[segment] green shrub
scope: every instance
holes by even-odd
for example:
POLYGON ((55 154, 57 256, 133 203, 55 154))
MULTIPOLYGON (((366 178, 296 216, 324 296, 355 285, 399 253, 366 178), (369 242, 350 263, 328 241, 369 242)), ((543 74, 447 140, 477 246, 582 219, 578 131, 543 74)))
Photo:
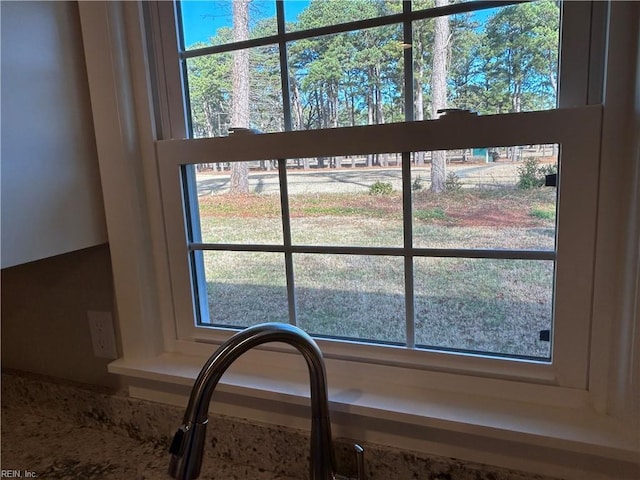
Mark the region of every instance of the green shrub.
POLYGON ((535 157, 527 157, 522 165, 518 167, 517 171, 518 175, 518 187, 522 189, 527 189, 536 188, 541 186, 538 176, 539 166, 539 162, 535 157))
POLYGON ((369 191, 369 195, 388 195, 393 192, 393 188, 392 184, 388 182, 383 182, 377 181, 371 185, 369 191))
POLYGON ((423 187, 424 187, 422 178, 418 175, 414 180, 411 187, 412 191, 418 191, 423 189, 423 187))
POLYGON ((445 180, 445 190, 448 192, 460 192, 462 189, 462 183, 460 177, 454 172, 449 172, 445 180))
POLYGON ((537 188, 545 185, 545 177, 548 175, 557 173, 557 168, 553 164, 540 166, 537 158, 529 157, 524 160, 522 165, 518 167, 517 171, 518 175, 518 187, 522 189, 528 189, 537 188))
POLYGON ((552 174, 557 174, 557 166, 554 164, 548 164, 540 167, 539 170, 540 174, 542 178, 543 185, 544 185, 545 177, 552 174))

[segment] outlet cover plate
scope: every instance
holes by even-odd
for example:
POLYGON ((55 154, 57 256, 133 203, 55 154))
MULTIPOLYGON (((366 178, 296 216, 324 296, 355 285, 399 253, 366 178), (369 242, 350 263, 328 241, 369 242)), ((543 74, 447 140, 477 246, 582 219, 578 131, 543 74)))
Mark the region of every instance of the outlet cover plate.
POLYGON ((95 356, 100 358, 113 359, 117 359, 117 353, 114 329, 112 316, 110 312, 102 311, 88 311, 87 314, 89 322, 92 343, 95 356))

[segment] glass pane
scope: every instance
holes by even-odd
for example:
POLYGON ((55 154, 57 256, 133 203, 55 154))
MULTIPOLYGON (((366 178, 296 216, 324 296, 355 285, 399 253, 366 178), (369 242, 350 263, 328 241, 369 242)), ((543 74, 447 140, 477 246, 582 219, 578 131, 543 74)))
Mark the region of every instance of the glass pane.
POLYGON ((540 340, 540 331, 552 329, 554 261, 548 261, 431 258, 414 258, 416 343, 421 346, 464 350, 514 356, 534 357, 550 359, 550 342, 540 340))
MULTIPOLYGON (((401 25, 391 25, 382 27, 299 40, 288 44, 288 61, 290 73, 290 88, 293 130, 314 129, 398 122, 404 120, 403 85, 404 68, 401 25)), ((331 2, 337 4, 347 4, 350 2, 331 2)))
POLYGON ((287 31, 296 31, 329 26, 343 23, 374 18, 395 14, 402 12, 402 0, 383 0, 379 1, 365 0, 285 0, 284 5, 286 27, 287 31))
POLYGON ((233 52, 205 55, 187 59, 187 79, 192 130, 194 138, 223 136, 227 135, 230 127, 247 127, 266 132, 284 131, 280 69, 277 44, 233 52), (248 75, 242 77, 245 81, 234 81, 233 68, 234 56, 243 55, 248 62, 248 75), (232 112, 232 99, 235 92, 244 92, 245 100, 236 112, 232 112))
POLYGON ((335 337, 398 343, 405 343, 404 259, 398 257, 304 254, 293 254, 296 283, 297 324, 311 334, 335 337))
POLYGON ((215 251, 203 251, 210 323, 219 326, 246 327, 264 322, 288 322, 288 309, 284 257, 282 253, 215 251))
POLYGON ((279 244, 283 242, 279 181, 276 162, 266 161, 198 164, 196 174, 200 226, 202 243, 279 244))
POLYGON ((556 108, 558 77, 559 27, 560 10, 558 1, 544 0, 413 22, 413 53, 415 86, 415 120, 436 118, 438 109, 449 108, 469 109, 480 114, 491 114, 549 109, 556 108))
POLYGON ((434 152, 418 152, 413 155, 412 176, 413 236, 414 246, 424 248, 470 248, 540 250, 553 251, 555 247, 556 229, 557 194, 555 186, 545 186, 546 176, 555 174, 558 169, 558 145, 532 145, 527 146, 480 148, 434 152))
POLYGON ((183 0, 179 2, 180 6, 182 33, 186 50, 226 44, 246 38, 258 38, 277 34, 276 11, 275 0, 183 0), (235 25, 239 26, 234 39, 234 29, 235 25), (237 8, 234 12, 233 6, 234 2, 237 8), (243 30, 245 37, 241 37, 243 30), (239 29, 242 25, 245 29, 239 29))
POLYGON ((287 173, 292 243, 300 245, 382 246, 403 246, 401 155, 397 154, 379 154, 381 155, 300 159, 288 162, 287 173), (380 165, 382 168, 366 168, 370 165, 380 165))

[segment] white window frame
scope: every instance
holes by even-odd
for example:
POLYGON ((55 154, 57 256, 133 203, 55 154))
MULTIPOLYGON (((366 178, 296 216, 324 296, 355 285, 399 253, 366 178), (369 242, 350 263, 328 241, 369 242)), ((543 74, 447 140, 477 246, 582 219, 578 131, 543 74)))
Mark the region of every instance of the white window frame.
MULTIPOLYGON (((633 97, 640 75, 632 69, 638 52, 637 6, 630 2, 595 3, 593 8, 609 11, 608 25, 591 25, 590 29, 607 39, 606 67, 600 157, 617 160, 599 171, 595 252, 592 257, 595 271, 591 322, 587 332, 589 357, 586 386, 573 388, 553 385, 525 372, 517 381, 507 372, 467 369, 461 372, 434 362, 431 371, 394 363, 395 352, 377 364, 355 362, 332 356, 327 362, 335 434, 408 449, 569 478, 608 478, 614 465, 617 478, 630 478, 640 450, 637 428, 640 416, 637 406, 640 372, 640 336, 638 332, 639 243, 640 163, 636 148, 640 124, 633 112, 640 110, 640 100, 633 97), (417 437, 428 432, 437 434, 428 442, 417 437)), ((165 212, 155 142, 159 138, 185 138, 181 131, 156 131, 156 117, 171 114, 171 108, 154 109, 146 44, 152 34, 143 27, 157 21, 152 12, 145 20, 141 2, 79 2, 80 11, 112 261, 122 357, 110 365, 110 371, 125 376, 132 396, 183 405, 191 383, 213 346, 207 342, 177 339, 176 320, 181 313, 174 297, 165 212)), ((306 428, 306 411, 299 408, 308 394, 304 368, 276 349, 253 352, 222 380, 216 411, 264 422, 306 428)), ((583 97, 597 98, 599 89, 590 84, 561 107, 585 104, 583 97)), ((584 52, 570 61, 597 70, 584 52)))
MULTIPOLYGON (((180 174, 182 165, 201 163, 343 155, 358 155, 370 153, 442 150, 488 146, 557 143, 561 145, 560 190, 558 201, 558 216, 562 225, 557 238, 557 256, 556 295, 564 300, 555 308, 554 342, 557 347, 552 363, 530 362, 420 350, 393 348, 390 354, 388 346, 364 345, 358 342, 318 340, 326 355, 359 361, 377 361, 387 356, 395 364, 407 362, 413 367, 429 368, 434 364, 459 371, 467 367, 487 375, 498 373, 518 378, 521 373, 540 382, 575 388, 586 388, 588 355, 588 325, 591 317, 592 267, 590 260, 595 244, 596 199, 601 106, 502 115, 443 118, 438 120, 323 130, 287 132, 249 136, 188 140, 159 141, 157 147, 171 264, 173 289, 178 315, 177 330, 179 340, 222 341, 231 334, 230 330, 196 326, 196 310, 193 297, 193 278, 183 202, 183 180, 180 174), (457 132, 468 132, 462 140, 457 132)), ((458 251, 439 249, 428 254, 435 256, 470 256, 477 258, 516 258, 541 258, 549 253, 468 250, 458 251)), ((313 249, 323 251, 322 246, 313 249)))
MULTIPOLYGON (((468 370, 486 375, 496 374, 574 388, 585 388, 587 383, 589 304, 592 288, 593 271, 590 260, 595 243, 595 228, 600 119, 599 108, 591 108, 571 114, 560 110, 481 117, 454 117, 440 120, 302 132, 287 132, 237 138, 160 141, 157 147, 172 275, 172 283, 177 312, 177 336, 179 341, 224 341, 233 331, 196 326, 198 311, 208 311, 205 292, 199 296, 200 304, 195 306, 193 290, 200 288, 194 278, 203 278, 205 273, 192 271, 183 205, 183 182, 196 183, 194 178, 183 179, 176 175, 183 164, 280 159, 388 152, 408 152, 496 146, 560 143, 562 148, 558 217, 561 223, 558 239, 555 297, 563 299, 554 312, 552 362, 515 362, 511 359, 414 350, 410 340, 405 351, 382 346, 363 345, 356 340, 349 342, 318 340, 325 355, 361 361, 388 361, 429 369, 434 365, 456 371, 468 370), (472 132, 461 140, 454 132, 472 132)), ((589 36, 590 12, 583 4, 563 6, 562 48, 568 43, 561 65, 559 105, 587 105, 588 61, 583 49, 563 39, 589 36), (577 70, 582 74, 564 77, 563 73, 577 70)), ((179 61, 177 35, 164 35, 173 26, 178 29, 177 3, 159 4, 157 14, 163 32, 161 45, 165 59, 163 71, 158 73, 178 98, 165 98, 163 104, 167 106, 183 103, 181 108, 171 108, 177 114, 169 119, 172 131, 186 129, 186 93, 180 94, 183 70, 179 61)), ((473 255, 471 249, 449 255, 473 255)), ((486 252, 476 252, 480 258, 490 258, 486 252)), ((497 258, 504 258, 504 252, 494 252, 497 258)), ((279 37, 280 46, 284 45, 285 37, 279 37)), ((445 249, 432 255, 446 255, 445 249)))

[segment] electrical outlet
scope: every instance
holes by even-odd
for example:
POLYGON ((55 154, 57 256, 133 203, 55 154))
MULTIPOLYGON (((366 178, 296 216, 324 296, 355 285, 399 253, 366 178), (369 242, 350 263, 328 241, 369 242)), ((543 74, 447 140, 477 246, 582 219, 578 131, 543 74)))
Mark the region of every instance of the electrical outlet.
POLYGON ((98 311, 88 311, 87 314, 90 328, 93 350, 96 357, 111 359, 116 359, 117 355, 114 328, 112 317, 110 312, 98 311))

